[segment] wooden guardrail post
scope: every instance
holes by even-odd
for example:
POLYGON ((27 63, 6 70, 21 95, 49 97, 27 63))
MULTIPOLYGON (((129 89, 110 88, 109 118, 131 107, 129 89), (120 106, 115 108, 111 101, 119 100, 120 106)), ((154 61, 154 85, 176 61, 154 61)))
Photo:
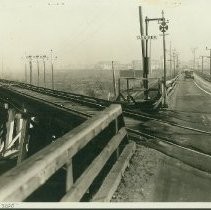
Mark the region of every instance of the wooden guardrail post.
POLYGON ((70 190, 70 189, 73 184, 73 170, 72 159, 71 159, 67 162, 66 167, 66 192, 70 190))
MULTIPOLYGON (((117 134, 119 130, 119 127, 118 116, 115 120, 115 136, 117 134)), ((119 153, 120 153, 119 149, 119 145, 116 150, 116 159, 120 158, 119 157, 119 153)))

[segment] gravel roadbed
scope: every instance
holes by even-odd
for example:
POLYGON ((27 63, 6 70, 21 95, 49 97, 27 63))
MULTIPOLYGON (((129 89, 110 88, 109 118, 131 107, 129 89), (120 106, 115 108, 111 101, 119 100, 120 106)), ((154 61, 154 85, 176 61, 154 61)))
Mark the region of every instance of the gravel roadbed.
POLYGON ((114 194, 111 202, 153 202, 153 192, 155 188, 156 182, 155 184, 156 177, 159 171, 159 167, 165 157, 163 154, 155 150, 145 147, 146 146, 137 145, 137 149, 132 158, 131 159, 129 167, 126 170, 119 186, 117 190, 114 194))

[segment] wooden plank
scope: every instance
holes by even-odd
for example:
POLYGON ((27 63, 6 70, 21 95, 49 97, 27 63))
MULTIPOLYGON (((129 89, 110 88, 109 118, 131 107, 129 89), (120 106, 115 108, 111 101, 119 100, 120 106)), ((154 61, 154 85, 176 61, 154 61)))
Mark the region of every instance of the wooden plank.
POLYGON ((121 105, 113 104, 97 115, 90 119, 86 121, 82 124, 55 141, 54 143, 47 146, 35 154, 24 161, 24 163, 18 166, 3 174, 0 178, 0 201, 23 201, 27 197, 34 191, 39 187, 45 183, 48 178, 52 175, 60 168, 88 143, 92 139, 102 131, 115 119, 122 113, 121 105))
POLYGON ((12 140, 13 134, 14 125, 15 115, 15 110, 13 109, 9 109, 8 112, 8 120, 6 124, 7 131, 5 145, 5 149, 6 151, 8 146, 12 140))
POLYGON ((28 139, 28 135, 29 123, 29 119, 25 118, 24 120, 23 118, 21 132, 19 147, 19 152, 17 161, 17 165, 18 165, 26 158, 27 150, 26 152, 26 147, 28 139))
MULTIPOLYGON (((116 118, 115 121, 115 134, 117 134, 119 129, 119 125, 118 118, 116 118)), ((120 158, 119 157, 119 147, 117 147, 116 152, 116 159, 120 158)))
POLYGON ((62 199, 61 201, 64 202, 71 202, 80 201, 84 194, 92 183, 95 178, 99 173, 105 164, 116 149, 126 135, 127 133, 124 127, 123 128, 119 130, 118 134, 115 135, 109 142, 103 150, 94 160, 85 171, 77 180, 73 185, 69 191, 67 193, 62 199))
POLYGON ((66 174, 66 191, 70 190, 70 189, 73 184, 73 170, 72 159, 70 159, 70 160, 66 165, 66 171, 67 169, 66 174))
POLYGON ((7 148, 7 150, 11 148, 16 141, 19 140, 20 136, 21 138, 21 130, 10 143, 7 148))
MULTIPOLYGON (((16 114, 16 137, 17 135, 17 134, 21 132, 22 124, 23 123, 22 114, 16 114)), ((19 136, 18 141, 19 143, 20 141, 20 137, 22 136, 19 136)), ((14 139, 13 140, 15 143, 14 139)), ((16 145, 18 145, 17 143, 16 145)))
POLYGON ((123 174, 126 168, 129 164, 129 161, 134 153, 136 147, 135 142, 131 142, 125 147, 122 153, 119 158, 115 164, 112 168, 108 175, 105 179, 103 183, 100 188, 91 201, 94 202, 108 202, 111 200, 112 196, 116 190, 121 180, 123 174))

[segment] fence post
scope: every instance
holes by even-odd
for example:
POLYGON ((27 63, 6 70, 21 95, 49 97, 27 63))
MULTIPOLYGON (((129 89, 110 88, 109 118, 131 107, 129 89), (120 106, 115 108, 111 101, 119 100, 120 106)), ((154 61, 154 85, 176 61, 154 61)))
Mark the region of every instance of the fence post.
POLYGON ((66 171, 67 169, 66 174, 66 192, 69 191, 69 190, 73 184, 73 170, 72 159, 71 159, 67 162, 66 167, 66 171))
POLYGON ((118 82, 118 93, 117 100, 121 101, 120 100, 121 90, 121 81, 119 77, 118 82))
MULTIPOLYGON (((118 116, 115 120, 115 136, 118 132, 119 128, 118 116)), ((116 150, 116 159, 120 158, 119 157, 119 152, 120 154, 119 149, 119 145, 116 150)))

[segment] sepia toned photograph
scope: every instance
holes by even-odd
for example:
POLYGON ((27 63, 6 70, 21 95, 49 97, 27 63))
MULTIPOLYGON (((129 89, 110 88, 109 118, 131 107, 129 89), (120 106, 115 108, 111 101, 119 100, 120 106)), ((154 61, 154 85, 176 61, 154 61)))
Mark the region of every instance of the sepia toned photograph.
POLYGON ((100 208, 111 207, 117 208, 170 207, 211 207, 211 21, 211 0, 34 0, 0 0, 0 208, 38 207, 59 206, 67 208, 80 207, 100 208))

